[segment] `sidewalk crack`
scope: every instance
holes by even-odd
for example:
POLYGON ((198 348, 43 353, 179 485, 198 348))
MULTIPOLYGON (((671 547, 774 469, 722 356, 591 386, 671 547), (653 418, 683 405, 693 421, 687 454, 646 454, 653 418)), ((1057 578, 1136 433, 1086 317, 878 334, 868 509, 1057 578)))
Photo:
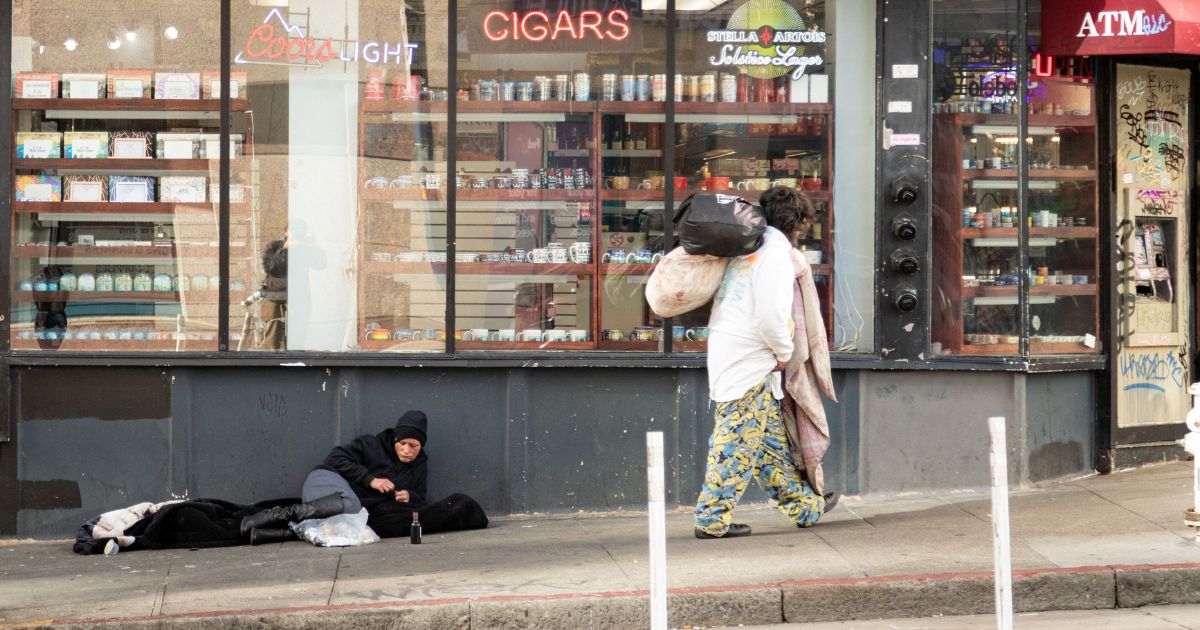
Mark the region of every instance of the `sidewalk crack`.
POLYGON ((166 590, 168 586, 172 564, 168 563, 162 584, 158 590, 151 612, 151 617, 161 616, 164 603, 166 590))
POLYGON ((1160 530, 1171 534, 1180 538, 1185 541, 1191 542, 1192 536, 1181 534, 1157 523, 1137 512, 1106 497, 1083 485, 1071 484, 1070 487, 1083 489, 1090 494, 1106 502, 1123 510, 1141 520, 1152 525, 1160 530))
POLYGON ((329 594, 327 600, 327 606, 331 605, 335 591, 340 572, 340 567, 343 557, 343 553, 339 551, 337 564, 335 570, 334 577, 332 581, 329 594))

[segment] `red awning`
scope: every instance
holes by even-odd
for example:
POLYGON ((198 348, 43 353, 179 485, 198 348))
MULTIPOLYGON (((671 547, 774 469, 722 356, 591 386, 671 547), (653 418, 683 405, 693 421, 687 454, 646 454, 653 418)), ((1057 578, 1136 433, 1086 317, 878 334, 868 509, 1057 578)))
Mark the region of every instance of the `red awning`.
POLYGON ((1109 55, 1174 54, 1200 55, 1200 0, 1044 0, 1042 7, 1042 38, 1040 52, 1047 55, 1068 56, 1109 55))

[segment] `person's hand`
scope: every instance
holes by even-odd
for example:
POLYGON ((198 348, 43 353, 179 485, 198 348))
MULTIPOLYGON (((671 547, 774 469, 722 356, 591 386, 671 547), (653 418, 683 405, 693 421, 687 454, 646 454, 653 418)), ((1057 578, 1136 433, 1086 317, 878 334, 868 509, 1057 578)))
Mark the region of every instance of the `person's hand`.
POLYGON ((394 484, 389 480, 385 478, 375 478, 369 483, 370 487, 381 493, 386 493, 394 490, 394 484))
POLYGON ((410 499, 410 493, 406 490, 400 490, 394 492, 394 498, 396 502, 407 503, 410 499))
POLYGON ((776 367, 771 371, 778 372, 784 372, 788 366, 788 362, 777 362, 776 367))

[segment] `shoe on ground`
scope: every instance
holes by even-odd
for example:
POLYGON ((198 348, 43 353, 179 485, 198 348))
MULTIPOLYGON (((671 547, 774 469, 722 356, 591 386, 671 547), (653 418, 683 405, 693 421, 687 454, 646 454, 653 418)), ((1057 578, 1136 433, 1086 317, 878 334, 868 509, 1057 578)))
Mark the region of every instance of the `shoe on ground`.
POLYGON ((728 538, 748 536, 751 534, 751 527, 746 524, 735 524, 730 525, 724 534, 718 535, 711 534, 698 527, 694 529, 695 537, 701 539, 709 539, 728 538))
POLYGON ((835 492, 831 492, 824 495, 825 504, 822 515, 827 514, 837 506, 839 499, 839 495, 835 492))

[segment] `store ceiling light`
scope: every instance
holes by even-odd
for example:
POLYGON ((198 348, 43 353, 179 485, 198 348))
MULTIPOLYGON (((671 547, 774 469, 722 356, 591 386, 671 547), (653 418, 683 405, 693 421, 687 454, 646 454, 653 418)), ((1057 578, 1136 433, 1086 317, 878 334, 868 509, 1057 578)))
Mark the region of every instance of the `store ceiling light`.
POLYGON ((120 48, 122 44, 121 39, 114 34, 108 39, 106 46, 111 50, 116 50, 120 48))
POLYGON ((133 30, 127 30, 124 34, 126 41, 130 42, 134 42, 137 37, 137 32, 133 30))
POLYGON ((64 41, 63 45, 67 50, 71 52, 75 51, 78 47, 78 42, 73 38, 69 38, 64 41))
POLYGON ((168 26, 164 31, 164 36, 170 40, 174 40, 178 38, 179 32, 177 28, 173 26, 168 26))

